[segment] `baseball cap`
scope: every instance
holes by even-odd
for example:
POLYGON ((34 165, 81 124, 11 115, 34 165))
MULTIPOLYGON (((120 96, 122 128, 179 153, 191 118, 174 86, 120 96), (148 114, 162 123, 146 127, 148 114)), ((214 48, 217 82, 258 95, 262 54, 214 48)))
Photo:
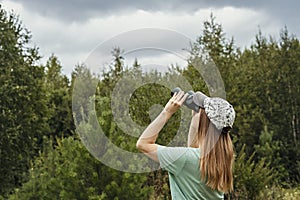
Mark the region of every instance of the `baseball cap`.
POLYGON ((229 102, 224 99, 217 97, 209 97, 204 94, 202 94, 204 93, 197 91, 193 97, 193 101, 200 107, 204 109, 207 116, 217 129, 221 130, 224 128, 228 127, 232 128, 235 118, 235 111, 233 107, 229 102))

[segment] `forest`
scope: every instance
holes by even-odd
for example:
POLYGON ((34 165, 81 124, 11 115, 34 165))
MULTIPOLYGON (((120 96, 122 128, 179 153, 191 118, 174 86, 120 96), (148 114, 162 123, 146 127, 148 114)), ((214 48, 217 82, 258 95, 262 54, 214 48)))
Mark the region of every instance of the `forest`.
MULTIPOLYGON (((124 172, 106 165, 97 158, 99 157, 114 161, 114 154, 103 149, 103 139, 93 126, 100 125, 104 134, 115 146, 130 152, 137 153, 136 144, 140 129, 132 129, 133 133, 129 135, 120 127, 120 123, 126 124, 127 120, 117 123, 114 119, 114 114, 111 106, 113 101, 120 106, 129 106, 122 115, 129 115, 134 122, 142 127, 148 125, 161 107, 152 108, 154 104, 165 105, 170 97, 170 89, 159 83, 171 81, 180 85, 179 78, 183 76, 195 91, 202 91, 209 95, 209 88, 196 67, 194 61, 207 59, 202 56, 205 51, 216 65, 222 77, 226 91, 226 98, 235 107, 236 119, 231 134, 235 149, 234 178, 234 192, 225 195, 225 199, 299 199, 300 193, 300 40, 288 31, 287 27, 283 27, 277 39, 264 34, 260 29, 254 37, 256 41, 250 46, 243 49, 235 45, 234 38, 227 38, 222 26, 213 15, 203 23, 203 30, 189 49, 190 56, 187 66, 171 66, 165 74, 155 71, 143 72, 138 57, 132 66, 125 66, 122 47, 112 47, 111 52, 112 63, 108 64, 107 70, 94 75, 85 64, 76 65, 70 77, 62 73, 63 68, 58 57, 54 54, 50 56, 45 64, 38 64, 41 57, 37 46, 31 47, 32 35, 18 16, 0 7, 0 172, 0 199, 104 199, 124 200, 141 199, 170 199, 168 174, 160 169, 141 173, 130 173, 141 169, 132 168, 124 172), (133 87, 139 81, 157 80, 156 83, 142 85, 133 92, 128 105, 123 105, 122 98, 124 94, 119 91, 114 97, 119 95, 120 99, 112 99, 114 88, 125 75, 128 79, 128 84, 133 87), (93 94, 88 93, 93 89, 85 91, 84 86, 96 82, 96 88, 93 94), (74 91, 81 91, 86 98, 80 97, 74 99, 74 91), (101 151, 102 155, 91 154, 91 148, 101 151), (77 78, 83 81, 76 84, 77 78), (93 140, 84 140, 91 136, 93 140)), ((158 139, 159 144, 167 145, 175 135, 182 122, 181 115, 184 111, 184 107, 167 123, 158 139)), ((117 165, 125 168, 126 162, 117 165)), ((185 137, 186 132, 179 137, 185 137)))

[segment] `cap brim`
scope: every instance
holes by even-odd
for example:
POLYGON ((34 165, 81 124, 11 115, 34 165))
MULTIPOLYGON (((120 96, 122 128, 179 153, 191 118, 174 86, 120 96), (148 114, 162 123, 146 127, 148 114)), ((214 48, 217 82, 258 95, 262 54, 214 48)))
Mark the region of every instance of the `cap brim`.
POLYGON ((196 104, 202 108, 204 108, 204 100, 209 97, 206 96, 206 95, 201 92, 198 91, 198 93, 197 91, 193 97, 193 100, 195 103, 196 104))

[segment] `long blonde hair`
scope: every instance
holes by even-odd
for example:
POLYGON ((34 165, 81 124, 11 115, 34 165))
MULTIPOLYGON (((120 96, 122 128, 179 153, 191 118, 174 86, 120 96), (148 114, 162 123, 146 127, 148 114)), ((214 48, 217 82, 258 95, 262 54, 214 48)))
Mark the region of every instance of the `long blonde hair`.
POLYGON ((201 109, 199 124, 198 129, 198 134, 195 139, 192 145, 194 147, 196 146, 201 148, 200 165, 201 178, 211 189, 226 192, 231 192, 233 189, 233 177, 232 173, 234 157, 234 153, 232 141, 230 137, 229 133, 221 133, 211 124, 209 119, 203 109, 201 109))

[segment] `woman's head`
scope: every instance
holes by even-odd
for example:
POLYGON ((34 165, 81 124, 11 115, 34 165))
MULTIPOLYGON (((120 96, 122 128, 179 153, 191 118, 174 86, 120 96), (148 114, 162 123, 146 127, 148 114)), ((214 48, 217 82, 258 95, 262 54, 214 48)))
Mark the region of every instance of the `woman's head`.
POLYGON ((213 189, 225 192, 233 191, 233 177, 232 172, 233 166, 234 154, 233 145, 229 133, 230 132, 222 133, 211 124, 213 123, 206 124, 207 120, 209 120, 204 111, 201 115, 205 117, 200 117, 199 126, 199 146, 201 150, 200 165, 201 179, 206 182, 207 185, 213 189), (204 123, 200 121, 204 119, 204 123))
POLYGON ((204 97, 201 95, 203 108, 200 109, 198 113, 193 112, 189 135, 189 146, 199 148, 201 149, 200 164, 201 179, 210 187, 215 190, 226 192, 233 190, 233 178, 232 173, 234 153, 233 149, 233 145, 228 131, 233 124, 235 113, 232 106, 225 100, 218 98, 212 98, 204 97))
POLYGON ((192 117, 188 139, 188 145, 189 147, 198 148, 200 147, 200 142, 207 131, 209 126, 210 121, 206 114, 205 113, 204 109, 200 109, 198 113, 197 113, 194 111, 192 111, 192 117))

